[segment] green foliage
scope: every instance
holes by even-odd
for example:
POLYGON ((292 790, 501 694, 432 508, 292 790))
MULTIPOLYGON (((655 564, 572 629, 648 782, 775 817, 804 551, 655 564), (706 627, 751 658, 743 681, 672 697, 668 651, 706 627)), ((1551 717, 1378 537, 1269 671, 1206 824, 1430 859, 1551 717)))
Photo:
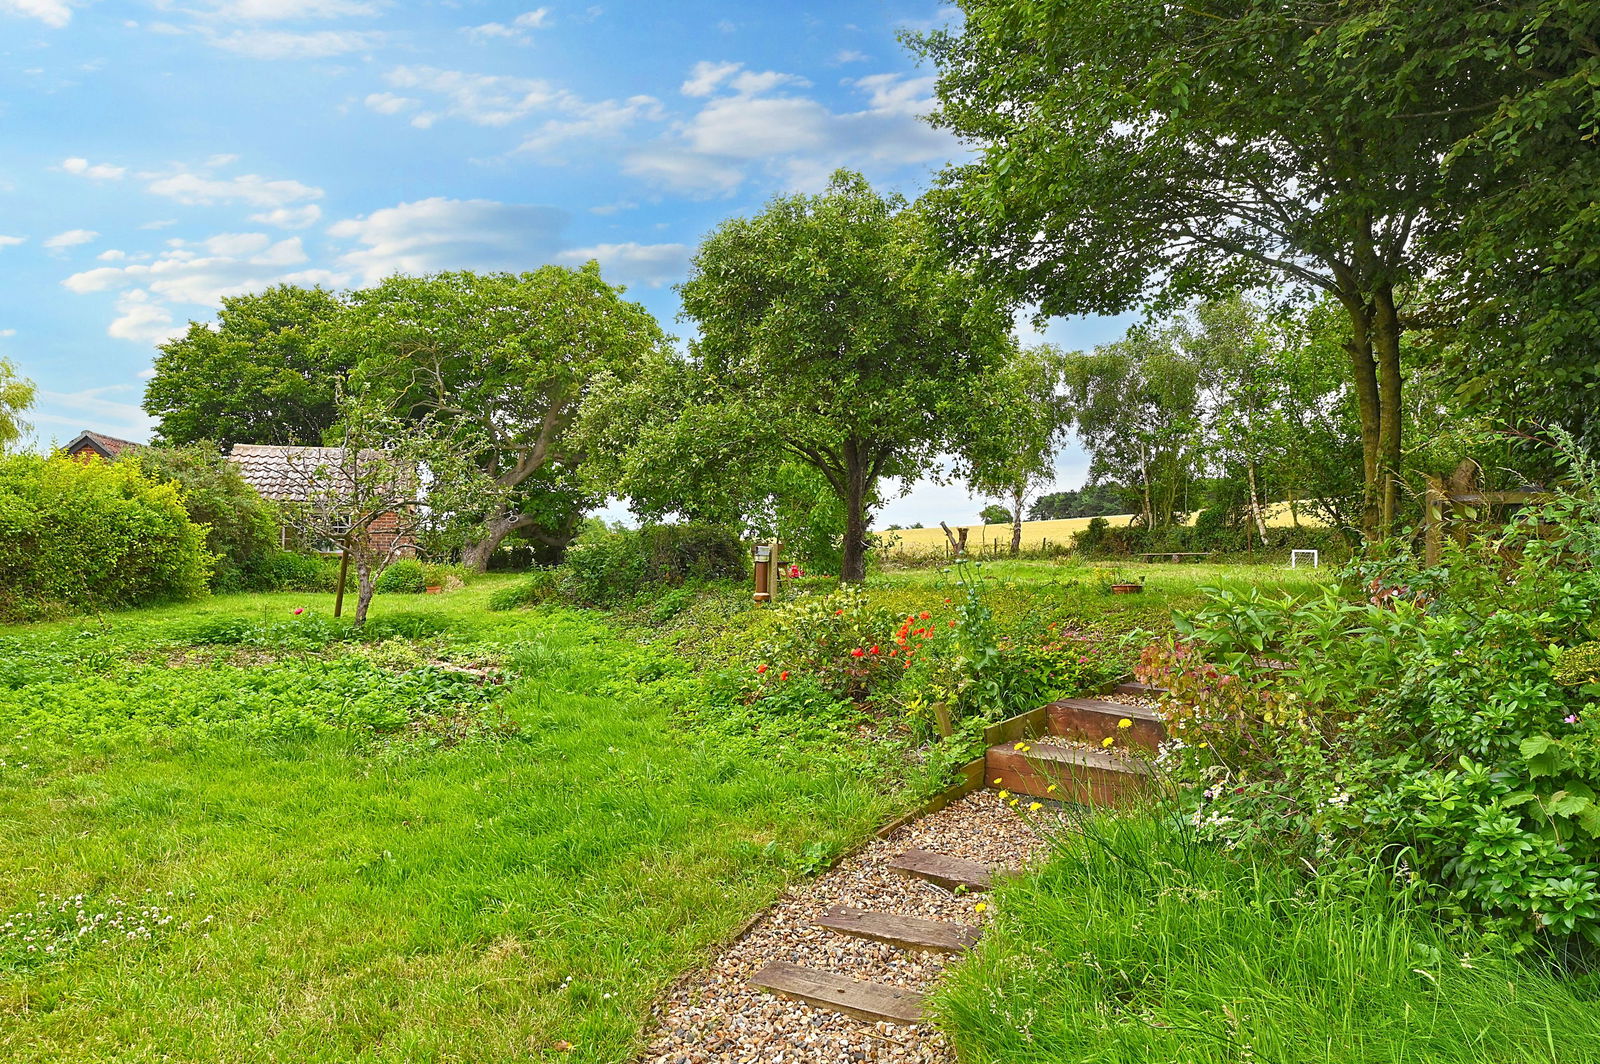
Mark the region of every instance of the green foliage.
POLYGON ((403 593, 408 594, 423 594, 429 584, 429 576, 422 562, 414 559, 403 559, 392 564, 381 573, 375 582, 375 592, 381 594, 403 593))
POLYGON ((204 530, 188 518, 175 485, 155 483, 134 463, 18 455, 0 458, 0 617, 31 618, 204 595, 211 558, 204 548, 204 530))
MULTIPOLYGON (((339 564, 337 559, 282 550, 272 552, 257 560, 252 567, 250 583, 255 590, 269 592, 332 592, 337 589, 339 564)), ((354 575, 347 576, 347 590, 354 585, 354 575)))
POLYGON ((559 591, 559 573, 555 570, 537 570, 520 581, 496 588, 490 595, 487 605, 490 610, 503 611, 545 604, 554 599, 559 591))
POLYGON ((1130 1064, 1157 1061, 1227 1064, 1255 1060, 1277 1064, 1372 1064, 1414 1060, 1440 1064, 1544 1064, 1597 1060, 1592 1016, 1597 1003, 1572 984, 1522 966, 1493 943, 1440 927, 1382 875, 1368 871, 1340 881, 1307 884, 1296 869, 1255 852, 1195 845, 1189 833, 1150 819, 1103 818, 1076 823, 1043 810, 1032 819, 1052 840, 1050 860, 1040 871, 999 884, 992 904, 995 915, 969 959, 951 968, 934 996, 933 1011, 962 1060, 1046 1064, 1069 1060, 1130 1064))
MULTIPOLYGON (((655 589, 708 580, 743 578, 747 570, 744 544, 731 532, 714 526, 688 523, 676 525, 650 525, 637 530, 617 530, 573 546, 558 572, 557 593, 563 601, 582 606, 616 606, 655 589)), ((542 577, 537 577, 539 592, 531 581, 529 595, 543 594, 542 577)))
POLYGON ((225 459, 216 445, 206 440, 183 445, 147 447, 122 460, 136 461, 143 470, 158 481, 176 483, 189 518, 206 529, 206 548, 215 558, 211 579, 213 591, 274 590, 272 577, 263 569, 280 550, 278 512, 241 478, 235 465, 225 459))
POLYGON ((1600 631, 1600 573, 1593 548, 1600 503, 1577 495, 1525 513, 1498 538, 1451 550, 1444 568, 1424 570, 1404 554, 1355 563, 1347 572, 1343 589, 1302 600, 1218 591, 1205 607, 1178 621, 1180 641, 1148 650, 1142 675, 1172 690, 1166 711, 1175 741, 1168 755, 1183 777, 1208 790, 1207 822, 1229 839, 1265 837, 1328 870, 1382 859, 1421 879, 1425 901, 1447 922, 1481 922, 1521 946, 1578 936, 1600 946, 1600 708, 1593 685, 1564 686, 1558 668, 1570 653, 1580 662, 1600 631))
POLYGON ((978 516, 981 523, 988 524, 1010 524, 1012 515, 1004 506, 997 504, 988 504, 983 507, 978 516))
POLYGON ((1128 490, 1114 484, 1090 484, 1081 489, 1053 492, 1042 495, 1034 501, 1028 512, 1029 520, 1055 520, 1088 517, 1089 518, 1118 515, 1129 512, 1128 490))
POLYGON ((30 427, 24 419, 25 412, 32 406, 36 390, 33 382, 19 375, 14 364, 0 357, 0 455, 23 437, 30 427))
POLYGON ((145 410, 159 419, 157 434, 164 443, 180 445, 212 440, 224 446, 234 443, 321 445, 323 434, 336 422, 335 393, 337 385, 354 363, 342 353, 316 344, 317 333, 341 311, 341 297, 321 289, 279 285, 257 293, 224 297, 215 327, 192 322, 186 334, 162 344, 144 397, 145 410))

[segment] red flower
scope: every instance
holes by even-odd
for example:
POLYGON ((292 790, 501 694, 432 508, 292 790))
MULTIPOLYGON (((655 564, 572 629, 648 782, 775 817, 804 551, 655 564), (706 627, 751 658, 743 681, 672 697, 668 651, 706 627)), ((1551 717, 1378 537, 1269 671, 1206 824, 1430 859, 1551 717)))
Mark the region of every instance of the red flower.
POLYGON ((858 658, 864 656, 865 652, 863 649, 858 647, 851 651, 851 655, 858 658))
POLYGON ((891 656, 897 656, 899 649, 898 647, 894 647, 890 649, 889 654, 891 656))
POLYGON ((769 667, 767 664, 761 664, 757 666, 756 670, 758 674, 764 673, 768 671, 769 667))
POLYGON ((878 645, 874 645, 870 650, 871 655, 877 655, 881 653, 881 649, 878 645))
POLYGON ((947 623, 950 628, 956 628, 956 621, 952 620, 947 623))
POLYGON ((787 681, 790 675, 788 671, 786 670, 781 672, 779 677, 780 681, 787 681))
POLYGON ((923 611, 920 615, 920 619, 925 620, 931 619, 931 613, 927 611, 923 611))
POLYGON ((835 616, 842 616, 843 612, 842 608, 835 611, 835 616))

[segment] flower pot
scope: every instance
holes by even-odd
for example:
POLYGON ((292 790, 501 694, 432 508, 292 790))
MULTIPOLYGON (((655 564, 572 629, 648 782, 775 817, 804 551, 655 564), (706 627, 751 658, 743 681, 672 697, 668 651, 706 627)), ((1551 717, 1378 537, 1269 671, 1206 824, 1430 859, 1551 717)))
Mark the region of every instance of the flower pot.
POLYGON ((1120 583, 1111 585, 1111 591, 1115 594, 1129 594, 1140 593, 1145 589, 1141 583, 1120 583))
POLYGON ((426 586, 424 591, 428 594, 438 594, 442 593, 442 586, 438 585, 434 585, 430 586, 426 586))

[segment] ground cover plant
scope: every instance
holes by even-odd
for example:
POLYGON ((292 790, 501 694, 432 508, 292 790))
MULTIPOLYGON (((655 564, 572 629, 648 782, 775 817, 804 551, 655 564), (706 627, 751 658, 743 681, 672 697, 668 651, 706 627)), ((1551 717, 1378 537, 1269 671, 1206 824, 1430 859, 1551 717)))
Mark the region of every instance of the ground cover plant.
POLYGON ((1246 1060, 1279 1064, 1578 1064, 1600 1060, 1594 992, 1523 966, 1495 943, 1452 933, 1418 909, 1380 868, 1373 874, 1316 882, 1271 854, 1200 844, 1192 832, 1148 817, 1061 819, 1037 813, 1052 842, 1050 860, 1037 874, 1000 884, 994 918, 972 957, 952 970, 936 999, 936 1013, 963 1061, 984 1064, 1062 1064, 1066 1062, 1230 1064, 1246 1060))
POLYGON ((363 629, 334 621, 304 595, 240 596, 0 632, 0 925, 0 1057, 14 1061, 269 1060, 615 1060, 627 1058, 657 991, 798 875, 817 868, 928 787, 896 744, 868 739, 854 707, 833 702, 781 720, 720 696, 683 658, 616 636, 602 615, 560 609, 491 613, 483 608, 503 577, 441 596, 380 596, 363 629), (115 925, 121 938, 77 928, 115 925))

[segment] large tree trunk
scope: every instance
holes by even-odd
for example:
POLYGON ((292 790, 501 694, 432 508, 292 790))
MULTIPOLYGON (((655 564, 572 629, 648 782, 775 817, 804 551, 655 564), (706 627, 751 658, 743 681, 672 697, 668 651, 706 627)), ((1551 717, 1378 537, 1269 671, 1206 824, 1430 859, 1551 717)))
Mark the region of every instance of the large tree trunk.
POLYGON ((1354 292, 1341 292, 1339 297, 1346 309, 1351 325, 1351 338, 1347 346, 1360 418, 1363 453, 1363 490, 1362 523, 1363 535, 1370 542, 1383 538, 1381 483, 1381 437, 1382 405, 1372 338, 1372 307, 1354 292))
POLYGON ((1372 340, 1379 396, 1378 483, 1379 531, 1384 538, 1393 533, 1397 521, 1402 458, 1402 378, 1400 362, 1401 329, 1391 287, 1383 284, 1373 294, 1373 321, 1372 340))
POLYGON ((1014 557, 1020 555, 1025 495, 1024 490, 1015 490, 1013 494, 1012 521, 1012 532, 1010 546, 1010 554, 1014 557))
POLYGON ((483 537, 466 545, 463 550, 462 561, 463 566, 477 572, 485 572, 490 559, 506 537, 512 532, 531 523, 527 518, 501 510, 487 521, 483 537))
POLYGON ((866 505, 870 490, 865 458, 860 453, 860 449, 852 442, 845 447, 844 493, 845 523, 841 570, 841 582, 863 584, 866 577, 867 524, 866 505))

